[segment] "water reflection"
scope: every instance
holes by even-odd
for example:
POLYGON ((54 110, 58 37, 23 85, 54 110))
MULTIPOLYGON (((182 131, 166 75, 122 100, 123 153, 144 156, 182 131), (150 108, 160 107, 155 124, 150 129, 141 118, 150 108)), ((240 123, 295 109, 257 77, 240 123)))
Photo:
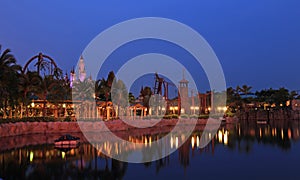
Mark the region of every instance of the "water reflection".
MULTIPOLYGON (((52 179, 85 178, 99 177, 105 179, 121 179, 133 172, 131 171, 127 173, 128 167, 136 168, 135 165, 108 158, 102 152, 120 153, 124 151, 130 152, 131 148, 139 148, 137 147, 130 147, 123 149, 118 143, 106 141, 104 143, 98 144, 94 144, 95 148, 90 144, 84 142, 77 148, 72 148, 65 150, 57 149, 51 144, 34 145, 11 149, 0 152, 0 178, 23 179, 24 177, 31 179, 42 177, 52 179)), ((150 171, 154 168, 158 176, 165 176, 159 173, 163 169, 169 166, 178 164, 185 169, 189 167, 197 171, 197 167, 190 167, 194 158, 197 164, 208 163, 204 159, 200 159, 196 157, 208 157, 216 155, 225 155, 229 153, 223 150, 225 148, 233 152, 238 155, 242 153, 251 154, 255 154, 256 145, 263 145, 262 150, 271 144, 271 148, 279 148, 287 152, 293 148, 292 144, 299 144, 299 122, 289 122, 280 125, 274 124, 267 125, 247 124, 245 121, 235 125, 226 125, 220 128, 209 144, 204 148, 200 149, 200 139, 202 135, 202 131, 197 131, 193 132, 186 142, 179 147, 180 142, 186 138, 179 134, 172 135, 166 143, 170 143, 170 147, 178 149, 175 153, 162 159, 152 162, 145 163, 139 165, 146 167, 145 171, 150 171), (217 151, 222 149, 223 151, 217 151)), ((158 140, 166 134, 153 134, 151 135, 142 135, 138 136, 128 135, 128 141, 147 145, 151 146, 152 142, 158 140)), ((142 156, 151 156, 151 152, 141 151, 142 156)), ((208 133, 206 138, 211 138, 212 134, 208 133)), ((180 170, 177 166, 174 170, 180 170)))

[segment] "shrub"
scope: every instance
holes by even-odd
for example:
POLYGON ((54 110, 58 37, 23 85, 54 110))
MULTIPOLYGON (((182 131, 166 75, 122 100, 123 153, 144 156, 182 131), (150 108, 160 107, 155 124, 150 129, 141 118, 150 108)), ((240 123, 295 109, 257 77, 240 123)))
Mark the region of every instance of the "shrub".
POLYGON ((181 114, 180 117, 184 119, 188 118, 190 117, 186 114, 181 114))

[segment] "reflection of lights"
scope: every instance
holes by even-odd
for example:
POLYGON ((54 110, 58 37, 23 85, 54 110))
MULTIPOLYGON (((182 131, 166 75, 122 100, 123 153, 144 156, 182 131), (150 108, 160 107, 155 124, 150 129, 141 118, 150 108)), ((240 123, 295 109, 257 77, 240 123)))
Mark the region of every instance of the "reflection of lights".
POLYGON ((75 150, 73 149, 71 149, 70 154, 73 155, 75 154, 75 150))
POLYGON ((118 143, 115 143, 115 150, 116 154, 120 154, 119 153, 118 143))
POLYGON ((282 128, 281 131, 281 138, 284 139, 284 133, 282 128))
POLYGON ((263 129, 259 128, 259 135, 260 139, 262 136, 262 130, 263 129))
POLYGON ((199 137, 198 135, 196 139, 197 147, 201 146, 200 145, 200 142, 199 137))
POLYGON ((238 134, 240 137, 241 133, 241 130, 239 126, 238 130, 238 134))
POLYGON ((208 107, 208 111, 211 111, 211 107, 208 107))
MULTIPOLYGON (((211 140, 211 133, 208 133, 209 140, 211 140)), ((197 135, 197 137, 198 137, 198 136, 197 135)))
POLYGON ((178 138, 179 137, 176 137, 175 140, 175 147, 178 148, 178 143, 179 145, 178 138))
POLYGON ((291 129, 288 129, 288 138, 291 139, 292 134, 291 129))
POLYGON ((61 152, 62 158, 63 160, 65 157, 65 152, 61 152))
POLYGON ((220 130, 219 129, 218 134, 219 143, 222 143, 222 131, 220 130))
POLYGON ((191 145, 194 150, 194 148, 195 140, 193 136, 191 139, 191 145))
POLYGON ((33 101, 31 104, 31 107, 34 107, 35 105, 35 103, 33 101))
POLYGON ((149 144, 151 148, 152 139, 150 135, 149 140, 149 144))
POLYGON ((65 103, 61 106, 64 108, 66 108, 66 104, 65 103))
POLYGON ((185 135, 183 133, 181 136, 181 141, 184 141, 185 139, 185 135))
POLYGON ((147 147, 148 141, 146 135, 145 137, 145 141, 144 142, 147 147))
POLYGON ((34 161, 33 160, 34 154, 31 150, 30 152, 30 162, 34 161))
POLYGON ((224 134, 224 144, 227 145, 228 143, 228 131, 226 130, 224 134))
POLYGON ((172 135, 170 141, 171 148, 173 148, 173 145, 174 141, 172 135))
POLYGON ((162 111, 165 111, 165 107, 164 108, 163 106, 162 111))

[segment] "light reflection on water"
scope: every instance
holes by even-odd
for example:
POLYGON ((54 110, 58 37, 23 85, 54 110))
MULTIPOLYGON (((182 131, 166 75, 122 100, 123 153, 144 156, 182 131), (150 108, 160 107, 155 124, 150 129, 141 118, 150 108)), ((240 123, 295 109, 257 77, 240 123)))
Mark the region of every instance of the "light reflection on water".
MULTIPOLYGON (((43 177, 51 179, 84 178, 82 177, 92 178, 97 177, 108 179, 154 178, 163 178, 167 177, 176 179, 189 178, 196 176, 206 178, 219 178, 230 177, 234 179, 241 177, 244 179, 261 178, 266 177, 270 178, 289 177, 295 178, 300 176, 297 170, 300 164, 299 122, 294 122, 286 121, 285 123, 265 125, 250 124, 246 121, 235 125, 226 125, 220 128, 209 144, 203 149, 200 148, 200 139, 202 132, 196 130, 181 147, 178 147, 179 142, 185 138, 181 134, 175 134, 171 136, 167 143, 171 143, 169 147, 179 149, 169 156, 159 160, 142 164, 132 164, 111 159, 104 155, 101 150, 117 154, 137 147, 128 147, 128 149, 123 149, 119 144, 108 141, 102 144, 95 144, 96 148, 87 143, 81 144, 78 148, 62 151, 54 148, 53 144, 48 144, 34 145, 0 151, 0 178, 21 179, 27 178, 32 179, 43 177)), ((150 147, 152 143, 166 134, 145 135, 137 136, 132 135, 128 135, 128 141, 138 143, 142 143, 150 147)), ((150 156, 145 152, 140 152, 144 156, 150 156)), ((209 139, 213 135, 209 133, 207 135, 209 139)))

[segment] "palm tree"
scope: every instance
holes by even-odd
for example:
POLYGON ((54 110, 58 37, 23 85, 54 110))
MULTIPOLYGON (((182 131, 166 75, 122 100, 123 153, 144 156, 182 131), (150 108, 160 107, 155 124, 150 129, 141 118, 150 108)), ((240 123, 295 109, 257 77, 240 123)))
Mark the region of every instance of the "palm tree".
POLYGON ((65 92, 63 86, 62 80, 61 79, 57 79, 54 75, 48 75, 44 77, 42 77, 37 73, 39 72, 29 72, 28 75, 24 75, 21 81, 19 81, 23 83, 20 85, 20 89, 23 93, 23 98, 25 103, 26 103, 28 96, 28 92, 38 97, 38 99, 43 100, 43 116, 46 116, 46 106, 47 100, 53 102, 55 105, 59 100, 63 100, 65 96, 65 92))
POLYGON ((25 107, 26 108, 25 113, 27 117, 28 115, 28 110, 27 106, 32 95, 37 94, 40 88, 41 77, 39 76, 37 72, 33 72, 29 71, 27 73, 21 74, 19 75, 18 80, 19 78, 18 85, 18 89, 20 96, 20 102, 21 100, 20 107, 21 114, 20 112, 21 119, 22 117, 23 111, 23 107, 25 107))
MULTIPOLYGON (((16 60, 14 56, 11 54, 9 49, 5 49, 3 53, 0 53, 0 108, 3 108, 3 117, 6 118, 7 114, 6 115, 6 110, 8 106, 11 106, 11 108, 16 104, 18 95, 17 92, 18 92, 17 87, 17 77, 21 70, 20 66, 16 64, 16 60)), ((0 49, 1 51, 1 47, 0 45, 0 49)))
POLYGON ((252 93, 251 92, 252 87, 250 86, 244 85, 240 88, 239 88, 241 93, 244 95, 248 95, 252 93))

